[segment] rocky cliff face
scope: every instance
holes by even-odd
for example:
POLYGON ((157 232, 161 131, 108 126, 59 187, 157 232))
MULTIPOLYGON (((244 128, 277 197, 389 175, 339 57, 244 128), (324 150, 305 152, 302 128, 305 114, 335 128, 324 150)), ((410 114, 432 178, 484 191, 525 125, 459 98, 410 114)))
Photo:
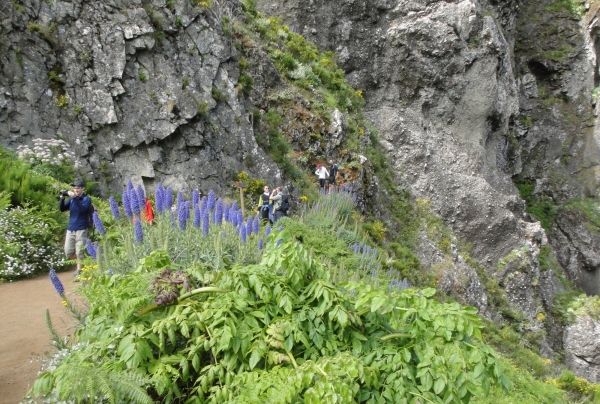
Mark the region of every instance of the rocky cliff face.
MULTIPOLYGON (((549 234, 528 214, 516 184, 534 200, 557 206, 573 198, 598 198, 599 181, 597 111, 591 92, 599 80, 596 60, 598 4, 571 10, 548 1, 522 2, 453 1, 351 0, 333 2, 321 0, 289 1, 257 0, 258 8, 266 14, 282 16, 285 22, 323 48, 335 51, 352 84, 364 91, 368 119, 380 130, 380 138, 394 169, 396 184, 409 187, 415 196, 431 200, 434 209, 461 239, 472 244, 472 255, 485 265, 487 274, 496 279, 513 307, 523 312, 533 330, 545 327, 534 319, 537 313, 551 308, 554 295, 563 289, 552 271, 541 272, 536 258, 542 246, 550 242, 569 278, 589 293, 599 293, 598 234, 582 215, 563 209, 550 222, 549 234)), ((482 297, 481 280, 456 254, 438 285, 446 291, 458 290, 485 315, 488 298, 482 297)), ((561 330, 545 324, 551 345, 558 349, 562 343, 561 330)), ((420 255, 426 264, 434 265, 445 260, 425 248, 420 255)))
POLYGON ((278 182, 282 177, 277 167, 258 146, 254 137, 251 118, 236 87, 239 75, 239 55, 230 38, 222 30, 221 17, 233 14, 238 3, 225 2, 209 11, 194 7, 186 0, 142 2, 138 0, 113 0, 98 2, 75 0, 27 0, 22 2, 3 2, 0 6, 0 135, 2 143, 13 149, 36 138, 61 137, 70 143, 94 179, 105 189, 119 190, 127 179, 132 178, 152 191, 159 180, 176 189, 213 189, 223 195, 229 193, 232 175, 243 170, 278 182))

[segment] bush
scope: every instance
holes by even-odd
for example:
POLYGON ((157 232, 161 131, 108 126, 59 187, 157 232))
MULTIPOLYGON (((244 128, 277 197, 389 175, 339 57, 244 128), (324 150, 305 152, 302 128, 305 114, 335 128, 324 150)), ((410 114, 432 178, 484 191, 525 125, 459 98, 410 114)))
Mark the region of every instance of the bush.
POLYGON ((62 234, 60 227, 49 215, 34 207, 30 206, 25 208, 19 207, 12 209, 4 209, 0 211, 0 231, 3 235, 0 239, 0 278, 11 280, 28 277, 47 272, 52 268, 57 269, 61 268, 65 256, 55 240, 56 234, 62 234))

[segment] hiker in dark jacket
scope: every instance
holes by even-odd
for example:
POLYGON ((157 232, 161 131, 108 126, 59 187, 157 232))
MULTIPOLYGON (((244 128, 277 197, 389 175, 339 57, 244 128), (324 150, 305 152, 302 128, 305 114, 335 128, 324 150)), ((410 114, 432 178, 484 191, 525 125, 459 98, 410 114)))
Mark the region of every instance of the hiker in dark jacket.
POLYGON ((329 162, 330 163, 329 170, 329 179, 328 183, 329 189, 328 193, 331 194, 331 193, 334 189, 336 178, 338 172, 338 168, 337 164, 334 163, 333 159, 330 159, 329 162))
POLYGON ((271 194, 269 192, 269 187, 265 185, 263 194, 260 197, 258 209, 257 211, 260 215, 261 220, 267 220, 272 223, 272 219, 271 218, 272 214, 271 210, 272 206, 270 199, 271 194))
POLYGON ((59 208, 61 212, 69 211, 69 219, 64 247, 64 251, 68 259, 72 259, 75 254, 77 261, 77 269, 74 275, 75 277, 80 273, 82 264, 81 260, 84 258, 84 251, 89 228, 92 220, 93 210, 91 198, 84 194, 84 184, 82 180, 77 180, 72 183, 73 191, 61 191, 59 201, 59 208), (68 196, 68 199, 64 199, 68 196))

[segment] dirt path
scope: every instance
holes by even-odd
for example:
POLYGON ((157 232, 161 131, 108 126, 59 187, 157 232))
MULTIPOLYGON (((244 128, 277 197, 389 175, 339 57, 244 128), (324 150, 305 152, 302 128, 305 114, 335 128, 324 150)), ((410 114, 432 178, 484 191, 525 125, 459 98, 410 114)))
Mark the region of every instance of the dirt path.
MULTIPOLYGON (((60 297, 54 289, 47 275, 37 278, 9 283, 0 284, 0 404, 16 404, 21 401, 35 380, 41 365, 41 359, 54 351, 48 329, 45 320, 45 310, 49 310, 52 321, 54 327, 61 336, 71 334, 74 330, 74 321, 62 304, 60 297)), ((74 290, 78 284, 71 282, 73 272, 69 271, 58 274, 65 288, 65 293, 68 299, 74 299, 74 290)))

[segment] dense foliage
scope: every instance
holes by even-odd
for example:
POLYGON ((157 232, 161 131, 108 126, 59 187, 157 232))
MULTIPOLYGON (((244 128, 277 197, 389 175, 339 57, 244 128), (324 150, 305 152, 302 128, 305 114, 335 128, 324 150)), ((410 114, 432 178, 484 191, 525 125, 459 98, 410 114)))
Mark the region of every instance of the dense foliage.
MULTIPOLYGON (((192 200, 191 206, 179 193, 175 216, 169 205, 163 206, 164 194, 156 195, 161 212, 154 225, 142 224, 143 237, 136 236, 140 215, 117 219, 112 227, 120 229, 122 237, 111 237, 89 247, 96 257, 96 266, 88 265, 81 290, 89 305, 84 325, 76 332, 69 354, 54 370, 43 373, 34 385, 35 394, 49 394, 59 400, 87 401, 87 397, 102 397, 110 402, 153 402, 218 403, 287 402, 291 403, 366 402, 468 402, 472 396, 485 395, 495 382, 507 390, 511 386, 491 349, 480 342, 482 325, 474 309, 433 301, 434 290, 402 287, 383 270, 376 259, 367 258, 371 266, 357 266, 348 276, 372 281, 333 283, 333 269, 312 255, 289 231, 324 215, 344 223, 353 200, 349 192, 322 197, 323 202, 307 208, 300 220, 287 218, 284 229, 272 231, 261 224, 256 232, 253 218, 231 221, 240 216, 227 205, 225 219, 219 223, 218 200, 192 200), (222 255, 204 255, 218 244, 222 255), (200 214, 199 223, 181 209, 200 214), (327 198, 338 198, 342 203, 328 203, 327 198), (250 245, 253 253, 239 254, 250 245), (234 260, 223 263, 226 256, 234 260)), ((125 201, 135 192, 131 186, 125 201)))

